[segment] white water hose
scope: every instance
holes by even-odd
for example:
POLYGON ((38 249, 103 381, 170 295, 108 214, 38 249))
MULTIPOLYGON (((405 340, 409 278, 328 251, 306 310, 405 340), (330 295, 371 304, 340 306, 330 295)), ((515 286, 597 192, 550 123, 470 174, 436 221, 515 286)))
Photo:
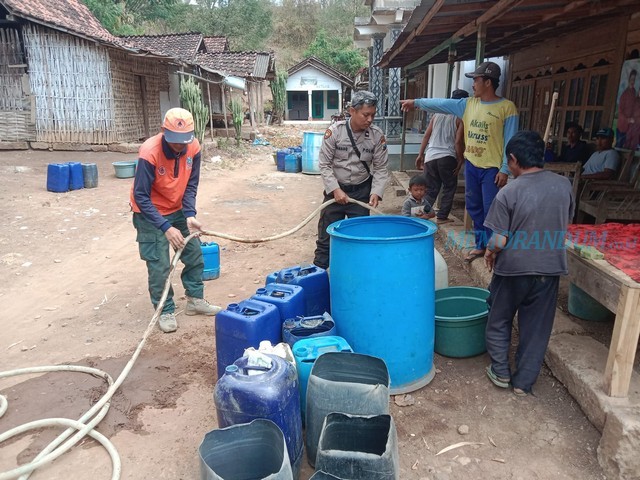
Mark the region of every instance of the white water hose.
MULTIPOLYGON (((0 443, 13 437, 31 430, 55 426, 68 428, 42 450, 32 461, 8 471, 0 472, 0 480, 8 480, 12 479, 27 480, 34 470, 56 459, 69 450, 83 438, 88 435, 98 441, 110 454, 112 466, 112 480, 120 480, 122 467, 119 455, 114 445, 104 436, 93 429, 104 417, 108 411, 112 397, 124 381, 138 358, 161 313, 166 300, 176 266, 183 250, 179 248, 172 259, 162 295, 155 311, 134 353, 114 383, 110 375, 101 370, 89 367, 68 365, 46 366, 17 369, 0 373, 0 379, 20 375, 63 371, 86 373, 102 378, 108 383, 109 388, 96 404, 77 420, 61 418, 51 418, 34 421, 16 427, 0 435, 0 443)), ((185 239, 185 244, 194 237, 202 235, 221 238, 243 243, 262 243, 283 238, 296 232, 306 225, 323 209, 336 201, 332 199, 322 204, 299 224, 293 228, 283 233, 259 239, 248 239, 211 231, 190 234, 185 239)), ((4 415, 8 407, 7 398, 0 394, 0 418, 4 415)), ((349 202, 357 204, 377 214, 383 213, 365 203, 349 198, 349 202)))

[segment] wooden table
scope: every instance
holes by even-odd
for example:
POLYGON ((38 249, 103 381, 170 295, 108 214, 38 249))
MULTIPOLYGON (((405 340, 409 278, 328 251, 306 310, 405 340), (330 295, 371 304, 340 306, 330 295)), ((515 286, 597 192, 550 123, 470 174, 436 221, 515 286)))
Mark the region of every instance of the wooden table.
POLYGON ((567 249, 569 280, 607 308, 616 314, 613 332, 604 374, 604 390, 611 397, 627 397, 636 351, 640 334, 640 284, 632 279, 626 274, 604 260, 593 260, 582 258, 570 245, 567 249))

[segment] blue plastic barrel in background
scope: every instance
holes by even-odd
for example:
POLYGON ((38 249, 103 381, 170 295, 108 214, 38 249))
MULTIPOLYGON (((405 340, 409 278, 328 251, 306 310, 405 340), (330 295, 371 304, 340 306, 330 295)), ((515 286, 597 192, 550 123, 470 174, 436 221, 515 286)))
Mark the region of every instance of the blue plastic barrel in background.
POLYGON ((70 170, 70 177, 69 190, 76 190, 84 188, 84 179, 82 165, 80 162, 68 162, 70 170))
POLYGON ((302 161, 302 173, 309 174, 320 174, 319 161, 319 154, 322 143, 325 134, 321 132, 310 132, 303 132, 302 161))
POLYGON ((285 159, 286 155, 290 154, 291 152, 290 150, 285 148, 286 149, 281 149, 276 152, 276 161, 277 171, 285 172, 285 159))
POLYGON ((96 188, 98 185, 98 171, 96 163, 83 163, 82 168, 83 180, 84 188, 96 188))
POLYGON ((285 156, 285 172, 290 173, 297 173, 301 171, 301 157, 297 153, 292 153, 285 156))
POLYGON ((261 341, 268 340, 274 345, 281 342, 281 323, 279 311, 275 305, 254 300, 244 300, 238 303, 229 304, 227 308, 217 314, 215 322, 215 335, 217 368, 218 380, 224 374, 225 368, 243 355, 245 349, 251 347, 258 349, 261 341))
POLYGON ((348 341, 354 351, 382 358, 388 366, 391 382, 391 393, 396 394, 414 391, 429 383, 435 374, 433 363, 435 323, 435 309, 434 234, 437 228, 433 223, 412 217, 390 216, 367 216, 341 220, 330 225, 327 230, 330 235, 331 313, 336 322, 337 333, 348 341))
POLYGON ((68 164, 48 164, 47 171, 47 190, 53 192, 65 192, 69 191, 70 181, 70 168, 68 164))

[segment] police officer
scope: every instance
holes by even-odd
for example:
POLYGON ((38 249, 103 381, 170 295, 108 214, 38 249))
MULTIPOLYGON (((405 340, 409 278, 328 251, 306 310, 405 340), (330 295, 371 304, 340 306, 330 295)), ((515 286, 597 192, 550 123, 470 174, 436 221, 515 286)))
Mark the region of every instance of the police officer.
POLYGON ((327 270, 329 264, 329 250, 330 238, 326 230, 331 223, 347 218, 369 215, 369 210, 359 205, 347 201, 352 198, 376 207, 382 198, 385 187, 389 180, 388 163, 388 156, 384 134, 378 127, 372 124, 376 113, 377 98, 370 91, 358 91, 353 94, 349 110, 350 116, 347 120, 336 122, 326 130, 319 154, 319 165, 324 186, 324 202, 334 198, 336 202, 323 209, 318 224, 318 235, 314 264, 327 270))

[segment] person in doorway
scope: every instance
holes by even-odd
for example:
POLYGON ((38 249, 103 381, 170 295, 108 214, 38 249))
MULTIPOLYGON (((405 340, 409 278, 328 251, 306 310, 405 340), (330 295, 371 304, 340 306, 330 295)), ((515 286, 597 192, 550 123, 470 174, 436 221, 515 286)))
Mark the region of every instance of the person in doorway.
POLYGON ((582 126, 574 122, 568 122, 565 127, 565 135, 567 139, 567 143, 562 147, 560 156, 558 160, 561 162, 568 162, 572 163, 579 162, 583 164, 587 161, 590 155, 587 143, 581 139, 583 132, 582 126))
POLYGON ((486 346, 492 363, 485 369, 489 378, 498 387, 507 388, 511 385, 515 394, 521 396, 529 394, 541 369, 554 321, 560 276, 568 273, 564 240, 567 228, 575 210, 571 184, 568 179, 543 168, 544 142, 536 132, 522 131, 514 135, 506 147, 509 168, 515 180, 499 191, 485 219, 485 226, 493 232, 484 255, 486 266, 493 274, 489 289, 489 315, 486 328, 486 346), (517 312, 518 318, 519 339, 515 357, 515 370, 510 368, 509 356, 513 319, 517 312))
POLYGON ((369 210, 362 206, 349 202, 350 198, 366 203, 373 207, 377 207, 383 196, 384 190, 389 180, 387 147, 384 134, 378 127, 372 124, 376 113, 377 99, 373 93, 366 91, 358 91, 353 94, 349 111, 349 118, 335 123, 326 130, 319 154, 319 165, 324 187, 324 202, 334 199, 334 203, 323 209, 318 224, 318 233, 314 261, 315 265, 326 270, 329 266, 330 247, 330 238, 326 230, 330 224, 342 219, 369 215, 369 210))
MULTIPOLYGON (((141 259, 146 262, 148 274, 148 288, 153 306, 157 309, 170 269, 170 257, 169 246, 175 250, 184 249, 180 259, 184 265, 181 278, 187 297, 185 315, 216 315, 222 308, 209 304, 204 298, 204 287, 202 279, 204 264, 199 238, 194 237, 186 244, 185 237, 192 233, 202 231, 202 225, 196 218, 196 198, 199 180, 201 157, 200 145, 194 134, 194 122, 191 112, 181 108, 172 108, 165 113, 161 132, 145 141, 140 148, 137 168, 130 196, 130 202, 133 212, 133 224, 137 231, 137 240, 141 259)), ((159 327, 165 334, 177 330, 173 287, 171 287, 159 318, 159 327)))
POLYGON ((621 95, 618 104, 618 116, 616 129, 617 137, 616 147, 621 148, 628 144, 626 138, 630 127, 636 120, 634 117, 634 107, 636 100, 636 93, 635 84, 637 76, 637 71, 633 68, 629 73, 627 86, 621 95))
MULTIPOLYGON (((435 221, 440 224, 450 222, 449 214, 453 205, 453 201, 458 182, 458 175, 464 163, 464 127, 462 121, 453 115, 443 114, 434 114, 431 119, 423 138, 416 162, 416 168, 423 169, 427 184, 427 201, 433 206, 442 186, 442 194, 439 208, 435 221)), ((457 89, 451 95, 452 99, 468 98, 468 91, 457 89)))
POLYGON ((427 181, 423 175, 414 175, 409 182, 409 193, 403 204, 401 211, 401 215, 410 217, 411 216, 426 219, 432 218, 436 216, 432 209, 431 205, 428 201, 425 195, 427 187, 427 181))
POLYGON ((518 114, 514 103, 496 94, 501 73, 499 66, 493 62, 482 62, 474 72, 465 74, 468 78, 473 78, 473 97, 458 99, 410 99, 401 101, 403 111, 419 108, 440 113, 449 113, 461 118, 464 124, 465 158, 465 191, 466 208, 474 224, 475 245, 464 260, 469 262, 484 255, 486 242, 491 233, 484 226, 484 221, 493 200, 499 189, 506 185, 508 174, 507 161, 504 148, 518 128, 518 114))
POLYGON ((596 132, 595 136, 596 140, 596 150, 591 156, 584 166, 581 179, 590 179, 605 180, 614 179, 620 163, 618 152, 612 147, 614 138, 612 129, 608 128, 602 128, 596 132))

